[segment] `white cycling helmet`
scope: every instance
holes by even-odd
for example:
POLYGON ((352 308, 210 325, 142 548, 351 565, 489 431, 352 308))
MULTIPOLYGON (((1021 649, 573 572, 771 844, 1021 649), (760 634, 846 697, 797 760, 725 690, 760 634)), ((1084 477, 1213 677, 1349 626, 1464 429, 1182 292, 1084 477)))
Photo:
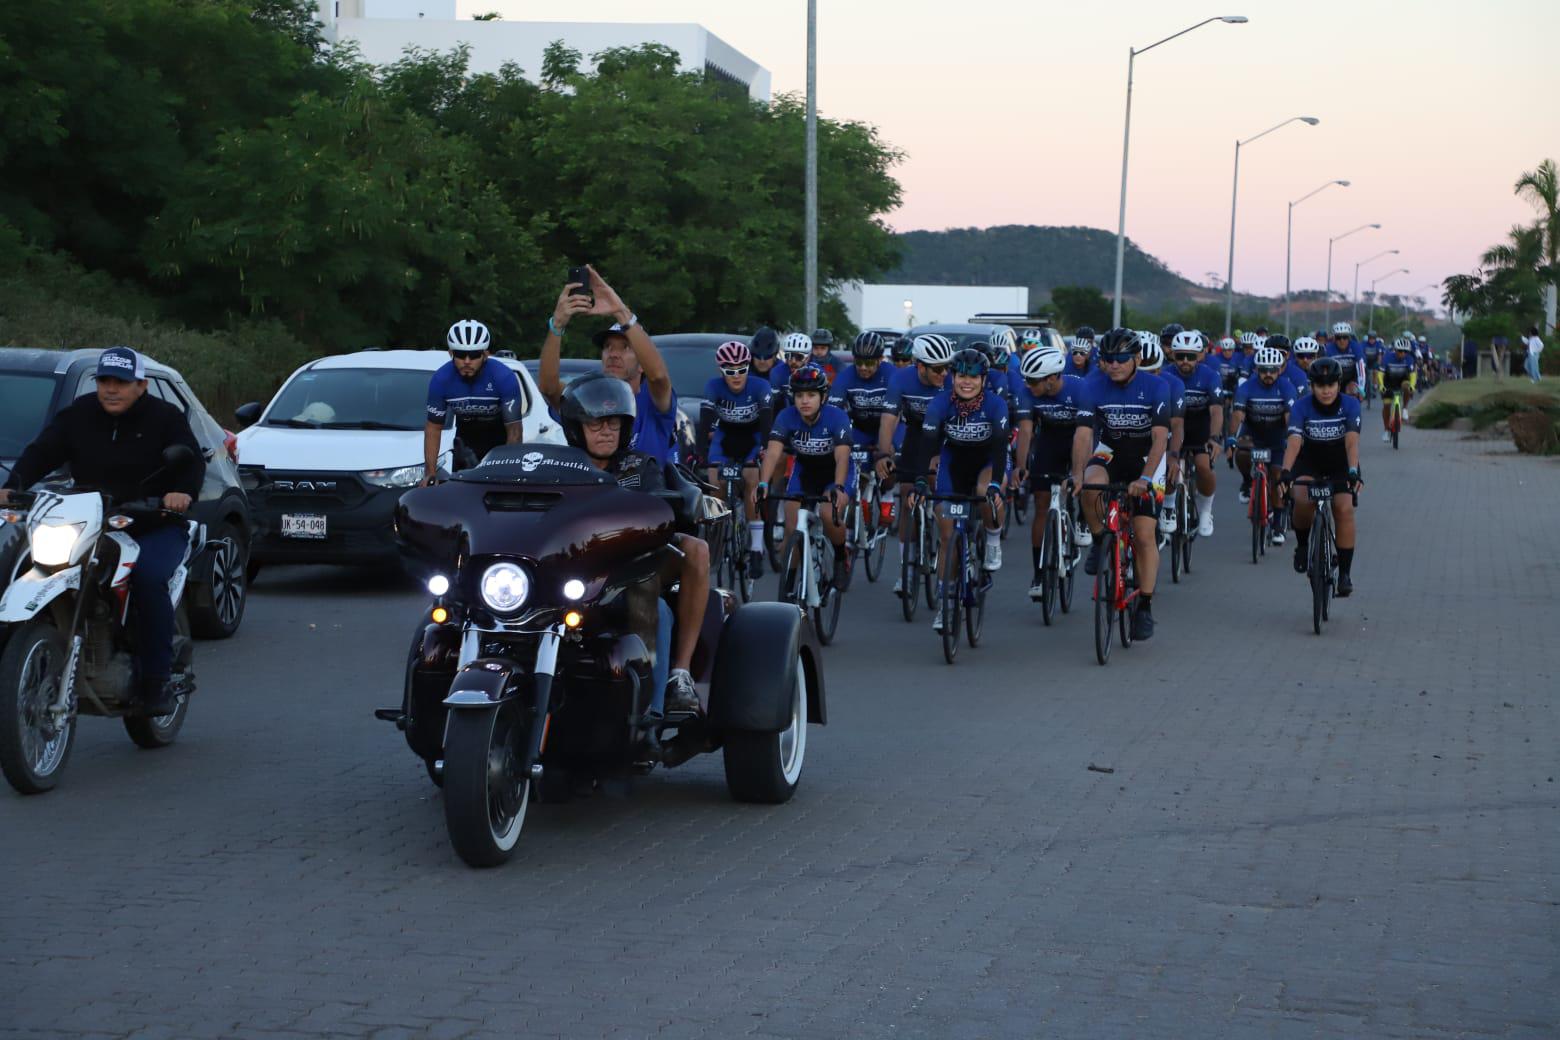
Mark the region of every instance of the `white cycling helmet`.
POLYGON ((1064 372, 1067 360, 1062 352, 1049 345, 1042 345, 1023 355, 1020 364, 1020 373, 1025 380, 1038 380, 1064 372))
POLYGON ((1292 352, 1298 357, 1315 357, 1321 353, 1321 344, 1312 337, 1307 336, 1298 338, 1292 342, 1292 352))
POLYGON ((1221 350, 1234 350, 1237 345, 1235 340, 1232 337, 1226 336, 1220 339, 1218 345, 1221 350))
POLYGON ((1044 341, 1038 329, 1032 328, 1027 328, 1023 330, 1021 337, 1021 343, 1027 349, 1041 344, 1044 341))
POLYGON ((951 365, 954 355, 953 343, 947 338, 938 334, 926 334, 916 337, 913 346, 913 357, 916 362, 932 366, 951 365))
POLYGON ((1240 343, 1243 347, 1247 346, 1260 347, 1262 344, 1261 338, 1254 332, 1244 332, 1240 337, 1240 343))
POLYGON ((1170 352, 1172 356, 1189 353, 1194 354, 1202 353, 1203 345, 1203 335, 1199 332, 1193 331, 1184 331, 1175 335, 1170 346, 1170 352))
POLYGON ((812 339, 806 333, 798 332, 789 333, 782 341, 781 353, 787 355, 795 355, 810 356, 813 348, 812 339))
POLYGON ((1408 352, 1412 351, 1414 347, 1414 342, 1410 337, 1404 336, 1394 341, 1393 346, 1393 350, 1408 352))
POLYGON ((1331 332, 1334 336, 1343 335, 1352 335, 1352 327, 1349 322, 1341 321, 1333 324, 1331 332))
POLYGON ((454 351, 488 351, 491 346, 491 338, 488 328, 479 321, 468 319, 455 322, 447 332, 447 348, 454 351))
POLYGON ((1278 349, 1263 346, 1258 348, 1253 359, 1255 368, 1261 369, 1282 370, 1286 363, 1284 356, 1278 349))
POLYGON ((990 345, 994 347, 1006 349, 1009 354, 1016 352, 1017 342, 1013 328, 1006 326, 998 326, 992 330, 988 338, 990 345))
POLYGON ((1137 336, 1139 347, 1137 365, 1139 369, 1152 372, 1159 370, 1164 361, 1164 353, 1157 334, 1147 331, 1138 331, 1137 336))

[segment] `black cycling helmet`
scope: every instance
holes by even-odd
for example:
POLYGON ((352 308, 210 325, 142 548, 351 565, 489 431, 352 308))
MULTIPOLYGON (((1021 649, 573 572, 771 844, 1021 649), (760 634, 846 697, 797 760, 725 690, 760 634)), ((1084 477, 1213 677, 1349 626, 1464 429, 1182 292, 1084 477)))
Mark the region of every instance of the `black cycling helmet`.
POLYGON ((1160 331, 1159 336, 1162 343, 1169 343, 1177 335, 1186 330, 1180 323, 1171 323, 1164 326, 1160 331))
POLYGON ((861 332, 854 340, 851 350, 853 357, 858 360, 880 360, 885 350, 884 338, 878 333, 870 330, 861 332))
POLYGON ((772 360, 778 356, 779 346, 779 339, 775 330, 767 326, 762 326, 752 336, 749 347, 752 357, 757 360, 772 360))
POLYGON ((891 350, 893 359, 897 362, 910 361, 914 358, 914 338, 907 335, 902 335, 893 342, 891 350))
POLYGON ((834 342, 834 338, 831 331, 825 328, 819 328, 813 332, 811 338, 814 346, 823 345, 828 346, 832 346, 834 342))
POLYGON ((829 388, 829 382, 828 377, 821 367, 809 364, 804 366, 791 375, 789 382, 789 389, 792 395, 803 392, 816 392, 826 396, 829 388))
POLYGON ((1106 332, 1100 340, 1099 345, 1100 354, 1110 354, 1129 353, 1136 356, 1139 352, 1139 346, 1138 335, 1134 330, 1123 327, 1117 327, 1106 332))
POLYGON ((954 356, 952 364, 952 370, 954 374, 969 376, 986 376, 990 370, 991 364, 987 351, 978 346, 969 346, 958 351, 954 356))
POLYGON ((570 382, 563 392, 559 407, 559 419, 567 444, 588 451, 582 427, 586 421, 610 418, 619 419, 619 446, 613 457, 627 451, 636 415, 636 398, 628 382, 605 373, 595 373, 580 377, 570 382))
POLYGON ((1287 355, 1292 351, 1291 343, 1288 337, 1281 334, 1273 335, 1268 337, 1263 345, 1280 351, 1287 355))
POLYGON ((1343 373, 1342 366, 1336 357, 1321 357, 1312 362, 1308 370, 1309 383, 1322 385, 1339 384, 1342 380, 1343 373))
POLYGON ((1074 334, 1075 338, 1093 340, 1096 336, 1095 330, 1090 326, 1085 325, 1077 328, 1074 334))

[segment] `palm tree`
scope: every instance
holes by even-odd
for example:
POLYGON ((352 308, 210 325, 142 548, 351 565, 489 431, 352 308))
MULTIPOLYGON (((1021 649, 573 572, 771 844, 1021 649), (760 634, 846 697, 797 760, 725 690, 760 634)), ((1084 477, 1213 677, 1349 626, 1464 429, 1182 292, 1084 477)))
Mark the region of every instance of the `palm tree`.
POLYGON ((1524 172, 1514 185, 1515 193, 1535 207, 1540 216, 1534 227, 1540 238, 1539 246, 1540 260, 1537 272, 1539 279, 1549 291, 1555 294, 1554 299, 1560 299, 1560 174, 1553 159, 1544 159, 1535 170, 1524 172))

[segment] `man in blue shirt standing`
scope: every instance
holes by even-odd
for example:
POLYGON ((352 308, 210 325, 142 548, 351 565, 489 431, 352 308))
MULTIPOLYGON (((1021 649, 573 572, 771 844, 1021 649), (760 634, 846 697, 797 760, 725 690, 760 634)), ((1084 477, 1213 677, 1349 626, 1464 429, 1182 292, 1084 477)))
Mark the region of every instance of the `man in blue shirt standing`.
POLYGON ((666 363, 635 315, 592 266, 587 268, 590 278, 590 295, 577 294, 574 290, 585 287, 572 283, 564 287, 548 325, 548 331, 541 350, 538 383, 540 391, 556 410, 564 389, 560 376, 561 338, 569 322, 578 315, 612 316, 616 324, 592 337, 601 354, 602 371, 627 382, 635 393, 637 410, 631 435, 630 449, 654 457, 661 464, 680 462, 676 436, 677 400, 666 363))
POLYGON ((452 413, 455 419, 456 433, 466 459, 457 459, 452 468, 467 468, 480 462, 493 447, 521 442, 521 390, 517 375, 501 362, 490 357, 491 337, 485 324, 469 319, 456 322, 447 333, 447 344, 452 360, 436 370, 430 380, 426 411, 424 450, 424 486, 433 483, 437 476, 441 433, 452 413))

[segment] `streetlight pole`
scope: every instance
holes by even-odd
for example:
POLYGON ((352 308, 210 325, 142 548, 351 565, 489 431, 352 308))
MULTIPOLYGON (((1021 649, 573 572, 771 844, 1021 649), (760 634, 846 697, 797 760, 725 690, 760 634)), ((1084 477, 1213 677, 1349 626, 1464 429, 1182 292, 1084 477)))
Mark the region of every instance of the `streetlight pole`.
POLYGON ((1357 315, 1359 274, 1362 267, 1382 257, 1389 255, 1398 255, 1400 251, 1396 249, 1389 249, 1381 252, 1356 264, 1351 302, 1351 326, 1357 321, 1357 315))
POLYGON ((1412 273, 1406 268, 1400 268, 1382 275, 1371 281, 1371 304, 1369 326, 1374 326, 1374 314, 1376 302, 1376 286, 1379 282, 1400 274, 1412 273))
POLYGON ((1141 49, 1129 48, 1129 60, 1126 97, 1122 167, 1113 302, 1113 327, 1120 327, 1122 320, 1122 288, 1123 278, 1128 161, 1134 64, 1136 56, 1210 23, 1217 21, 1232 24, 1243 24, 1249 20, 1244 16, 1216 16, 1204 20, 1141 49))
POLYGON ((1331 330, 1330 312, 1331 306, 1331 273, 1333 246, 1335 242, 1367 228, 1372 229, 1380 229, 1382 224, 1376 223, 1362 225, 1329 239, 1328 250, 1324 328, 1331 330))
POLYGON ((1330 181, 1304 196, 1288 203, 1288 212, 1286 236, 1286 276, 1284 302, 1285 312, 1285 337, 1290 337, 1291 309, 1290 289, 1292 262, 1292 223, 1294 207, 1329 187, 1335 185, 1347 187, 1351 181, 1338 179, 1330 181))
POLYGON ((817 327, 818 285, 818 209, 817 176, 818 149, 817 142, 816 65, 817 0, 808 0, 807 9, 805 160, 805 326, 809 334, 817 327))
POLYGON ((1228 268, 1226 281, 1227 299, 1224 335, 1229 337, 1232 327, 1233 295, 1233 275, 1240 150, 1243 146, 1251 143, 1293 122, 1300 121, 1312 126, 1319 124, 1317 117, 1296 116, 1279 123, 1262 132, 1244 140, 1237 140, 1235 147, 1234 170, 1232 182, 1232 201, 1228 268))

